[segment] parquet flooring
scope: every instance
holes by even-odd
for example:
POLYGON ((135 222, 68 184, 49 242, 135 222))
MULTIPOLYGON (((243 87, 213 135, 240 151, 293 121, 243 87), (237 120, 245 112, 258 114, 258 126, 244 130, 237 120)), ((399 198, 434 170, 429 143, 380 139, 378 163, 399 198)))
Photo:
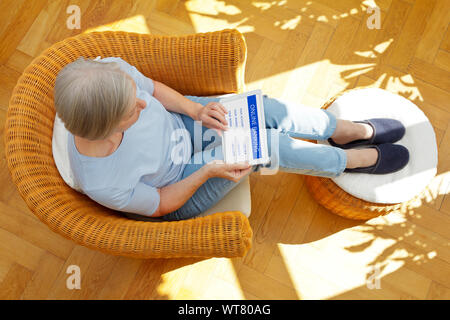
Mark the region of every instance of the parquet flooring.
POLYGON ((106 255, 77 245, 52 232, 31 213, 13 185, 5 162, 3 139, 0 149, 0 299, 325 299, 450 299, 450 0, 354 0, 194 1, 167 1, 33 0, 2 0, 0 6, 0 131, 2 136, 9 97, 21 72, 45 48, 71 35, 96 30, 121 30, 154 34, 185 34, 235 28, 244 33, 248 47, 246 76, 247 90, 260 88, 267 94, 317 107, 339 92, 357 87, 379 87, 401 95, 411 100, 426 114, 435 129, 439 152, 438 172, 427 193, 409 212, 397 212, 365 222, 352 221, 336 216, 317 204, 306 190, 303 176, 280 172, 271 176, 251 175, 252 209, 250 220, 254 233, 253 247, 244 258, 182 259, 162 259, 140 260, 106 255), (70 30, 66 27, 67 7, 73 3, 81 8, 81 30, 70 30), (81 271, 81 290, 70 290, 66 288, 67 267, 78 264, 81 271), (381 29, 368 29, 368 6, 380 8, 381 29))

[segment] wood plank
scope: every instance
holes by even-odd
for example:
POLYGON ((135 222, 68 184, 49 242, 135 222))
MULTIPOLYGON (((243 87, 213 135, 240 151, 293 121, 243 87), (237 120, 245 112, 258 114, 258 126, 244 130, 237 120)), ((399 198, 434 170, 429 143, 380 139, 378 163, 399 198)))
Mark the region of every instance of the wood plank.
POLYGON ((278 281, 288 287, 295 289, 298 299, 307 300, 311 300, 326 299, 338 292, 340 292, 340 287, 313 273, 308 270, 303 268, 299 258, 295 256, 290 256, 275 254, 272 257, 264 274, 278 281))
POLYGON ((21 51, 16 49, 13 54, 12 53, 6 65, 7 67, 12 69, 18 72, 19 73, 23 73, 23 72, 28 65, 32 62, 33 59, 34 58, 26 54, 21 51))
POLYGON ((442 204, 440 209, 441 211, 446 213, 446 214, 450 215, 450 195, 445 195, 444 200, 443 198, 442 204))
POLYGON ((304 238, 311 224, 318 209, 319 205, 312 197, 306 187, 304 187, 298 198, 285 226, 280 238, 280 242, 285 243, 298 244, 304 242, 304 238))
MULTIPOLYGON (((404 292, 400 289, 383 280, 398 268, 398 263, 397 265, 391 261, 387 261, 383 264, 383 268, 376 264, 377 256, 387 247, 389 242, 383 239, 379 239, 362 234, 358 234, 357 229, 349 231, 344 231, 299 248, 295 258, 302 261, 300 268, 303 272, 311 277, 318 278, 321 283, 329 283, 325 286, 328 291, 319 293, 327 298, 336 299, 347 299, 351 298, 368 299, 412 299, 414 296, 408 292, 404 292), (369 276, 374 274, 377 270, 379 273, 378 278, 381 289, 374 288, 370 289, 367 285, 369 276), (368 244, 361 244, 361 240, 367 240, 368 244)), ((429 281, 426 279, 425 287, 429 281)), ((291 264, 295 264, 295 259, 291 264)))
POLYGON ((248 64, 247 68, 246 75, 248 90, 252 90, 252 88, 261 88, 265 80, 268 75, 268 72, 272 67, 276 60, 275 57, 279 55, 282 46, 276 44, 271 39, 264 38, 258 51, 254 57, 252 62, 248 64), (266 66, 262 69, 261 66, 266 66))
POLYGON ((274 245, 278 242, 290 214, 297 198, 305 181, 299 175, 282 172, 286 177, 281 183, 268 210, 268 214, 264 215, 264 221, 258 230, 254 234, 253 246, 252 251, 248 253, 244 259, 244 264, 263 273, 275 248, 274 245))
POLYGON ((20 299, 23 292, 27 284, 30 280, 32 276, 32 271, 19 264, 15 263, 12 266, 4 279, 0 284, 0 300, 16 300, 20 299))
POLYGON ((450 265, 446 262, 442 260, 438 257, 429 258, 427 255, 420 251, 415 250, 413 247, 406 244, 403 244, 404 249, 409 252, 412 258, 410 259, 405 259, 405 267, 419 274, 428 279, 436 282, 445 286, 449 287, 450 283, 450 277, 447 276, 450 274, 450 265))
POLYGON ((191 34, 196 33, 194 27, 190 24, 185 24, 174 18, 170 15, 165 13, 160 12, 156 12, 146 16, 147 25, 150 30, 154 30, 159 32, 152 32, 155 34, 178 35, 191 34))
POLYGON ((0 2, 0 35, 3 35, 8 26, 9 26, 16 23, 16 17, 19 15, 25 0, 18 0, 16 1, 4 1, 0 2))
POLYGON ((172 12, 180 2, 179 0, 155 0, 151 1, 153 4, 152 10, 153 9, 154 10, 161 11, 168 14, 171 14, 172 12))
POLYGON ((62 259, 66 259, 70 254, 75 244, 71 241, 65 238, 51 230, 42 222, 27 214, 22 213, 18 210, 0 201, 0 224, 2 228, 42 249, 47 251, 62 259))
MULTIPOLYGON (((339 21, 340 12, 328 6, 322 4, 315 1, 301 0, 296 0, 298 1, 286 2, 283 7, 287 8, 301 15, 301 22, 307 20, 310 22, 315 22, 324 23, 334 28, 336 27, 339 21)), ((279 18, 286 17, 282 13, 279 18)), ((273 5, 270 9, 277 7, 273 5)), ((299 25, 299 28, 302 28, 302 25, 299 25)))
POLYGON ((22 295, 22 299, 31 300, 42 300, 46 298, 49 294, 53 284, 57 277, 64 264, 64 260, 46 252, 42 256, 38 266, 29 282, 27 284, 22 295))
POLYGON ((448 27, 447 26, 447 31, 441 43, 440 48, 440 49, 448 51, 450 51, 450 28, 448 27))
POLYGON ((290 72, 289 79, 286 86, 283 91, 283 94, 279 97, 286 100, 295 101, 301 101, 306 92, 310 82, 313 78, 316 71, 322 63, 327 63, 322 59, 334 31, 334 29, 329 26, 324 24, 316 23, 311 34, 299 59, 296 64, 294 69, 290 72))
POLYGON ((420 273, 409 268, 401 266, 404 261, 408 261, 407 252, 412 252, 406 249, 402 238, 387 236, 385 231, 389 232, 392 228, 396 229, 400 227, 399 223, 391 218, 387 216, 370 220, 364 224, 332 235, 315 242, 311 246, 314 250, 310 248, 302 248, 302 258, 310 260, 308 269, 315 270, 323 277, 336 284, 340 283, 341 291, 344 286, 355 286, 359 284, 366 295, 369 291, 383 298, 410 298, 423 299, 427 292, 431 281, 420 273), (374 272, 378 272, 379 283, 381 290, 367 288, 367 281, 374 272), (412 279, 417 282, 414 288, 409 288, 412 279), (365 265, 365 272, 360 268, 365 265), (347 281, 343 280, 347 277, 347 281))
POLYGON ((9 271, 12 266, 15 260, 7 259, 4 257, 3 256, 1 260, 0 258, 0 283, 1 283, 9 271))
MULTIPOLYGON (((251 190, 255 190, 256 191, 251 193, 252 203, 252 207, 251 214, 249 220, 254 231, 258 230, 264 220, 264 217, 267 213, 271 202, 275 194, 277 187, 263 182, 262 180, 257 181, 259 182, 251 186, 251 190)), ((264 180, 274 180, 268 177, 264 180)))
POLYGON ((359 82, 358 86, 372 86, 382 88, 401 95, 415 103, 419 104, 423 102, 430 104, 447 112, 450 108, 450 93, 444 90, 422 80, 410 74, 404 73, 386 65, 377 68, 376 72, 370 72, 360 76, 359 82))
MULTIPOLYGON (((381 29, 378 33, 374 44, 380 46, 377 51, 376 60, 376 66, 371 73, 377 73, 379 68, 386 64, 392 52, 400 39, 402 31, 411 10, 411 5, 401 1, 394 1, 391 5, 386 17, 382 22, 381 29)), ((370 73, 367 74, 370 78, 370 73)))
POLYGON ((240 7, 241 12, 251 12, 266 19, 266 21, 271 21, 273 28, 288 32, 293 31, 301 31, 305 25, 313 25, 317 22, 327 24, 334 28, 337 22, 335 19, 331 19, 332 14, 338 14, 338 12, 319 4, 303 0, 298 0, 292 3, 287 2, 282 5, 278 5, 274 2, 270 3, 254 2, 249 6, 242 6, 243 2, 238 0, 233 0, 237 7, 240 7))
POLYGON ((42 9, 46 4, 48 0, 38 0, 29 2, 29 1, 24 2, 22 6, 11 21, 13 22, 6 27, 3 33, 0 34, 0 42, 2 45, 0 48, 0 64, 5 64, 20 42, 23 36, 27 33, 31 26, 34 21, 42 9))
POLYGON ((437 67, 448 72, 450 72, 450 52, 443 50, 439 50, 436 56, 434 63, 437 67))
POLYGON ((218 267, 218 263, 215 262, 222 259, 215 258, 209 259, 193 258, 182 258, 178 259, 169 259, 163 261, 164 265, 161 269, 161 272, 159 281, 155 282, 155 289, 151 295, 151 299, 191 299, 196 298, 203 299, 204 292, 208 289, 210 283, 215 276, 215 271, 218 267))
MULTIPOLYGON (((164 268, 164 263, 162 263, 161 259, 148 259, 143 262, 140 266, 123 299, 151 299, 155 295, 155 291, 158 284, 161 280, 161 276, 163 272, 164 268)), ((205 277, 209 276, 205 273, 205 277)))
POLYGON ((413 76, 418 78, 422 80, 446 91, 450 91, 450 72, 442 69, 432 64, 426 62, 426 61, 414 58, 408 67, 408 72, 412 74, 413 76))
POLYGON ((114 267, 102 290, 97 297, 98 299, 107 300, 114 300, 123 299, 128 289, 135 277, 138 270, 140 266, 144 261, 140 259, 134 259, 130 258, 120 257, 114 267))
POLYGON ((36 57, 39 53, 40 43, 45 40, 50 30, 49 25, 51 26, 55 24, 57 18, 60 11, 66 8, 61 6, 62 3, 58 1, 49 1, 46 5, 39 13, 30 28, 16 48, 18 50, 32 57, 36 57))
POLYGON ((442 40, 447 30, 450 19, 450 0, 442 0, 436 2, 431 15, 428 21, 422 37, 420 42, 415 53, 415 57, 429 63, 433 63, 435 57, 440 46, 442 40))
MULTIPOLYGON (((442 164, 438 163, 437 171, 436 175, 425 189, 420 196, 422 197, 421 201, 427 206, 436 210, 440 210, 443 201, 446 194, 450 192, 450 173, 446 172, 443 173, 441 168, 442 164)), ((445 133, 441 136, 441 142, 439 148, 442 144, 444 139, 445 133)))
POLYGON ((342 293, 330 298, 332 300, 416 300, 419 299, 394 287, 389 284, 385 284, 379 289, 370 289, 366 286, 361 286, 342 293))
POLYGON ((4 137, 4 132, 7 110, 0 108, 0 135, 2 138, 0 142, 0 179, 3 183, 0 186, 0 201, 4 202, 8 200, 17 190, 12 181, 11 175, 8 168, 6 159, 5 154, 5 149, 3 137, 4 137))
POLYGON ((119 257, 104 253, 100 252, 95 252, 87 268, 82 270, 83 274, 82 279, 82 290, 72 290, 73 292, 70 299, 76 299, 87 300, 98 299, 98 297, 110 276, 119 257))
POLYGON ((75 246, 70 255, 66 260, 63 266, 60 270, 52 286, 46 299, 53 300, 65 300, 72 299, 72 296, 76 296, 82 294, 79 292, 76 291, 83 291, 88 284, 85 282, 86 274, 85 274, 88 269, 90 264, 94 257, 97 252, 81 246, 75 246), (69 289, 67 286, 67 279, 71 274, 66 273, 70 265, 78 266, 80 270, 81 289, 69 289))
POLYGON ((39 264, 41 257, 45 252, 43 249, 39 248, 34 245, 7 231, 0 227, 0 259, 4 259, 8 260, 13 261, 23 266, 31 271, 35 270, 39 264))
POLYGON ((408 299, 425 299, 428 291, 430 287, 432 281, 419 273, 413 271, 409 269, 404 267, 388 274, 384 276, 380 279, 381 290, 386 291, 387 288, 398 294, 401 299, 407 298, 408 299), (412 288, 411 283, 414 280, 414 285, 412 288))
POLYGON ((435 226, 440 223, 443 224, 450 219, 438 211, 424 206, 422 206, 414 210, 410 210, 407 214, 403 214, 396 212, 389 214, 388 220, 389 224, 386 224, 386 219, 373 219, 367 224, 378 226, 371 230, 374 235, 386 238, 398 239, 396 246, 399 247, 406 245, 414 248, 414 250, 421 251, 424 260, 437 258, 450 265, 450 251, 445 244, 449 232, 445 232, 442 228, 435 226), (428 213, 431 217, 425 217, 428 213))
POLYGON ((340 82, 343 86, 356 79, 352 79, 340 77, 343 70, 353 68, 350 66, 339 67, 336 65, 347 65, 346 58, 348 51, 348 43, 351 43, 354 37, 353 31, 358 28, 362 22, 354 18, 350 17, 340 21, 334 33, 322 58, 328 62, 326 63, 321 63, 317 69, 314 76, 308 86, 307 92, 324 99, 328 97, 330 93, 324 88, 331 88, 332 84, 340 78, 340 82))
POLYGON ((254 295, 261 299, 277 300, 281 299, 288 300, 299 299, 295 291, 292 287, 286 285, 249 267, 244 265, 238 274, 238 277, 240 281, 241 287, 244 291, 254 295))
POLYGON ((408 17, 397 41, 395 42, 391 53, 386 61, 386 63, 402 71, 406 71, 409 63, 414 55, 414 53, 420 41, 436 1, 432 0, 416 0, 408 17))
POLYGON ((443 109, 435 107, 435 106, 425 102, 416 102, 416 103, 425 114, 427 116, 434 128, 440 129, 444 131, 445 131, 450 121, 450 109, 447 111, 443 109))
POLYGON ((60 9, 55 20, 47 24, 48 32, 45 39, 48 43, 54 43, 62 40, 68 37, 74 36, 81 33, 89 28, 99 25, 107 3, 105 2, 86 0, 60 0, 60 9), (80 25, 81 29, 67 29, 67 20, 70 16, 66 11, 70 5, 77 5, 80 9, 81 14, 80 25))
MULTIPOLYGON (((261 89, 264 93, 272 97, 276 97, 285 87, 289 79, 290 74, 289 71, 295 68, 299 59, 308 40, 313 28, 313 24, 307 22, 300 25, 302 26, 294 30, 288 31, 288 35, 286 41, 286 45, 283 46, 284 50, 281 50, 271 67, 267 71, 274 76, 265 77, 264 83, 261 89)), ((261 66, 256 66, 256 68, 261 68, 261 66)))
MULTIPOLYGON (((356 0, 342 0, 338 1, 330 0, 317 0, 317 2, 321 3, 325 6, 333 9, 345 14, 345 13, 350 14, 352 10, 357 10, 358 12, 362 11, 365 12, 367 7, 377 7, 384 11, 388 9, 391 3, 391 0, 371 1, 364 1, 364 5, 362 6, 360 1, 356 0), (361 9, 364 8, 364 10, 361 9)), ((344 19, 347 16, 343 16, 344 19)))
MULTIPOLYGON (((198 299, 209 299, 205 294, 210 283, 214 282, 214 274, 217 267, 216 258, 211 259, 206 259, 198 260, 192 263, 192 259, 181 259, 181 265, 175 273, 182 272, 186 272, 185 276, 181 285, 173 287, 175 295, 171 294, 168 288, 171 285, 165 281, 174 278, 171 276, 167 277, 166 274, 167 273, 166 268, 163 268, 162 276, 152 297, 154 299, 167 299, 172 296, 175 299, 193 299, 194 297, 198 297, 198 299)), ((213 295, 217 295, 216 291, 220 288, 211 288, 209 292, 213 292, 213 295)))
MULTIPOLYGON (((449 124, 445 132, 445 134, 439 147, 438 160, 438 174, 440 174, 447 173, 450 169, 450 161, 447 160, 450 158, 450 124, 449 124)), ((446 191, 449 192, 450 190, 446 191)))
POLYGON ((209 284, 202 293, 199 298, 206 300, 235 300, 250 299, 240 288, 240 286, 235 284, 236 283, 231 283, 222 279, 213 277, 210 280, 209 284))
POLYGON ((427 299, 434 300, 450 300, 450 288, 447 287, 437 282, 433 281, 432 282, 430 288, 428 292, 427 299))
POLYGON ((328 236, 333 233, 335 226, 337 216, 322 206, 318 206, 318 207, 305 235, 302 242, 307 243, 315 241, 323 238, 328 236))
POLYGON ((6 66, 0 64, 0 74, 2 74, 2 77, 0 77, 0 109, 7 110, 9 105, 9 101, 12 93, 12 91, 16 84, 21 74, 21 73, 6 66))
MULTIPOLYGON (((423 230, 421 229, 417 232, 425 232, 428 230, 434 233, 434 235, 430 235, 429 239, 426 240, 432 242, 437 240, 435 239, 440 239, 441 244, 445 243, 442 238, 448 239, 450 231, 445 227, 446 223, 450 223, 450 217, 442 211, 426 206, 421 206, 411 211, 408 215, 408 221, 425 229, 423 230)), ((438 247, 441 245, 437 245, 438 247)), ((430 248, 433 246, 429 246, 430 248)))
MULTIPOLYGON (((345 62, 340 63, 349 66, 343 69, 337 80, 335 78, 336 85, 343 89, 351 87, 348 84, 342 85, 343 80, 350 78, 355 78, 353 82, 356 83, 359 76, 365 74, 374 69, 375 64, 378 63, 379 58, 383 53, 391 44, 390 40, 380 39, 383 29, 368 29, 366 21, 369 17, 366 15, 354 32, 354 35, 351 42, 347 43, 348 48, 345 62), (354 64, 354 68, 350 66, 354 64)), ((381 22, 385 20, 382 12, 381 22)), ((335 89, 334 92, 339 91, 339 89, 335 89)))

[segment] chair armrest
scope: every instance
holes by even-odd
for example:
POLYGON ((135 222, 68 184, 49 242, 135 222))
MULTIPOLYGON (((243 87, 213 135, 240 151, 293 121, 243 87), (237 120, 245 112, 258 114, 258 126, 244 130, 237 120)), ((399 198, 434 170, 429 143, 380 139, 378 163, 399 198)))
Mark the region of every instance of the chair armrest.
POLYGON ((123 218, 118 215, 112 220, 99 219, 86 214, 82 219, 76 215, 65 220, 64 227, 56 226, 54 230, 66 237, 84 246, 110 254, 138 258, 147 258, 210 257, 243 257, 251 247, 252 231, 247 217, 239 211, 229 211, 186 220, 165 222, 157 222, 139 221, 123 218))
POLYGON ((137 63, 142 68, 141 72, 153 79, 162 82, 183 94, 196 95, 209 95, 227 93, 244 92, 244 75, 247 50, 245 40, 242 34, 236 30, 228 29, 221 31, 180 36, 148 36, 148 41, 145 52, 146 56, 144 60, 137 63))
POLYGON ((239 31, 233 28, 214 32, 170 36, 141 34, 117 31, 93 32, 66 39, 62 43, 71 49, 80 50, 74 55, 94 58, 102 51, 102 57, 111 56, 120 57, 138 68, 143 74, 152 79, 162 82, 183 94, 190 95, 208 95, 243 92, 245 84, 244 76, 247 51, 245 39, 239 31))

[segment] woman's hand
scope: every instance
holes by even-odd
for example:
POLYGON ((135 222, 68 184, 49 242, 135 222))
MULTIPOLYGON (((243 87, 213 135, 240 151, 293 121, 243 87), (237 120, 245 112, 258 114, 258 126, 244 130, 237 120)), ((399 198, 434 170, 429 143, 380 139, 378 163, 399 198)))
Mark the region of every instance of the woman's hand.
POLYGON ((215 160, 208 163, 202 167, 206 170, 209 177, 219 177, 227 179, 232 181, 237 182, 242 178, 248 174, 252 170, 252 166, 247 163, 249 162, 243 162, 232 164, 227 164, 222 160, 215 160))
POLYGON ((225 118, 227 111, 223 105, 218 102, 210 102, 202 108, 199 108, 198 112, 194 120, 198 121, 202 121, 202 125, 208 128, 215 129, 218 133, 220 137, 222 134, 221 130, 227 130, 228 123, 225 118))

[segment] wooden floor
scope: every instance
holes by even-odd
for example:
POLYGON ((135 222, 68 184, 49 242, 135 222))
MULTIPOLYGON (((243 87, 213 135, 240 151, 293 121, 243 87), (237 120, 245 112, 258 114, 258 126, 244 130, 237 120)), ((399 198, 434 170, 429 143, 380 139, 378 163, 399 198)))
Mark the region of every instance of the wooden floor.
POLYGON ((401 95, 416 103, 429 118, 436 132, 439 155, 438 173, 422 199, 407 213, 398 212, 362 223, 335 216, 317 204, 306 190, 303 176, 280 172, 273 176, 251 174, 252 210, 250 222, 254 232, 253 247, 244 258, 140 260, 110 256, 78 246, 51 231, 30 212, 12 182, 5 162, 3 139, 0 150, 0 298, 7 299, 333 299, 450 299, 450 114, 450 0, 358 0, 184 1, 104 1, 2 0, 0 4, 0 131, 2 135, 9 97, 21 72, 43 49, 68 36, 95 30, 121 30, 155 34, 184 34, 236 28, 245 34, 248 50, 246 77, 247 89, 261 88, 266 93, 275 97, 295 100, 317 108, 334 94, 356 87, 379 87, 401 95), (81 30, 68 30, 66 7, 75 3, 81 8, 81 30), (81 290, 70 290, 66 288, 67 268, 77 264, 81 270, 81 290), (371 14, 365 9, 377 5, 381 10, 381 29, 369 29, 366 22, 371 14))

